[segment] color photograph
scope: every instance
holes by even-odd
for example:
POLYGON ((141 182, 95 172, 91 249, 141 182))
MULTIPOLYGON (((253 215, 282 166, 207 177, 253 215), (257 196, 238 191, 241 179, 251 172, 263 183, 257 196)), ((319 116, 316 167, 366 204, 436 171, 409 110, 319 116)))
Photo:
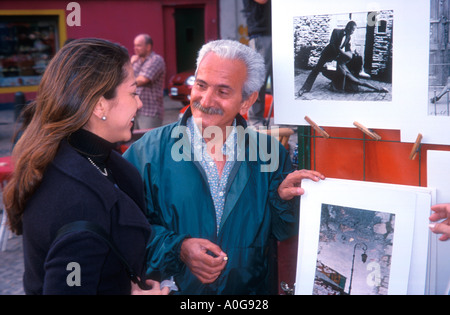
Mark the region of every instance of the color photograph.
POLYGON ((395 214, 326 204, 322 204, 320 227, 319 248, 317 256, 317 265, 314 282, 313 295, 386 295, 388 291, 391 261, 395 227, 395 214))
POLYGON ((420 187, 328 178, 322 182, 302 181, 302 187, 306 193, 301 197, 298 252, 295 294, 302 295, 376 295, 421 294, 431 291, 432 283, 425 282, 428 274, 427 264, 428 250, 429 230, 427 224, 433 194, 431 189, 420 187))

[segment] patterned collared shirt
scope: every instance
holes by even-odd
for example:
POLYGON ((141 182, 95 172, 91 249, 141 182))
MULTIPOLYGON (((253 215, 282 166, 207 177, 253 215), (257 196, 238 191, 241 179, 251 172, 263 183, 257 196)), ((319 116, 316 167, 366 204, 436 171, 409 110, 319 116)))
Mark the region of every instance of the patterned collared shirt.
POLYGON ((150 80, 149 84, 137 88, 137 92, 144 106, 138 111, 141 115, 154 117, 158 115, 162 120, 164 112, 163 96, 165 75, 166 71, 165 67, 165 63, 162 57, 153 52, 144 60, 139 59, 133 63, 133 68, 136 79, 139 76, 143 76, 150 80))
POLYGON ((187 121, 188 133, 193 151, 194 157, 194 161, 198 161, 202 167, 206 175, 214 205, 216 213, 216 222, 217 232, 218 234, 224 209, 226 198, 226 192, 229 176, 236 160, 237 143, 236 122, 234 120, 233 128, 226 141, 221 148, 222 154, 226 156, 226 161, 221 177, 216 164, 208 152, 207 144, 203 137, 201 132, 191 116, 187 121))

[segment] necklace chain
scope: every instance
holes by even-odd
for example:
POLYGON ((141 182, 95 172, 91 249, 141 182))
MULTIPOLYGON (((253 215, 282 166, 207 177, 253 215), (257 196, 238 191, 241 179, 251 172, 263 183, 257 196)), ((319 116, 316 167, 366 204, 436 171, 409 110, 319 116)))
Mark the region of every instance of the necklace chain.
POLYGON ((108 172, 106 168, 105 168, 103 172, 94 162, 93 162, 91 158, 87 157, 87 158, 92 165, 103 175, 106 176, 108 176, 108 172))

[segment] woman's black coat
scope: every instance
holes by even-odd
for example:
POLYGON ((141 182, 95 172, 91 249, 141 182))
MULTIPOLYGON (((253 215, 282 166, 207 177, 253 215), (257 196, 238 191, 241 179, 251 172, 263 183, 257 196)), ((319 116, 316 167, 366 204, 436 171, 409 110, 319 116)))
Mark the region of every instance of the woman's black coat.
POLYGON ((145 208, 144 192, 141 178, 136 169, 113 150, 106 164, 113 176, 117 185, 105 177, 85 158, 76 152, 66 141, 62 141, 57 155, 46 171, 42 182, 28 203, 23 216, 23 237, 25 268, 24 279, 25 294, 129 294, 131 290, 131 283, 122 264, 104 241, 91 232, 75 232, 67 234, 55 241, 56 232, 67 223, 80 220, 98 222, 110 235, 122 254, 139 275, 145 274, 146 246, 151 234, 151 228, 143 212, 145 208))

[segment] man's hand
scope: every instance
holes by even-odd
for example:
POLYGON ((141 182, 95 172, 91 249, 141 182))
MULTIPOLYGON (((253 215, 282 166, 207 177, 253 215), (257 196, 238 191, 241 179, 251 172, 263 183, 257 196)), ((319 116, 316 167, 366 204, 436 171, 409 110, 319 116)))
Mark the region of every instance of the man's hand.
POLYGON ((132 64, 139 60, 139 56, 137 55, 133 55, 130 59, 131 64, 132 64))
POLYGON ((296 196, 304 195, 304 191, 301 187, 301 183, 303 179, 309 179, 317 182, 326 178, 322 174, 316 171, 304 170, 300 170, 292 173, 288 175, 285 179, 280 185, 278 189, 278 193, 281 198, 282 199, 287 201, 290 200, 296 196))
POLYGON ((450 237, 450 204, 441 204, 430 207, 435 212, 430 216, 429 221, 436 222, 440 220, 447 219, 440 223, 434 223, 430 224, 430 228, 432 232, 438 234, 442 234, 442 236, 438 239, 442 241, 447 241, 450 237))
POLYGON ((180 257, 182 261, 186 264, 191 271, 202 283, 206 284, 213 283, 219 276, 225 267, 227 262, 227 256, 220 248, 220 247, 206 239, 190 238, 183 241, 181 248, 180 257))

